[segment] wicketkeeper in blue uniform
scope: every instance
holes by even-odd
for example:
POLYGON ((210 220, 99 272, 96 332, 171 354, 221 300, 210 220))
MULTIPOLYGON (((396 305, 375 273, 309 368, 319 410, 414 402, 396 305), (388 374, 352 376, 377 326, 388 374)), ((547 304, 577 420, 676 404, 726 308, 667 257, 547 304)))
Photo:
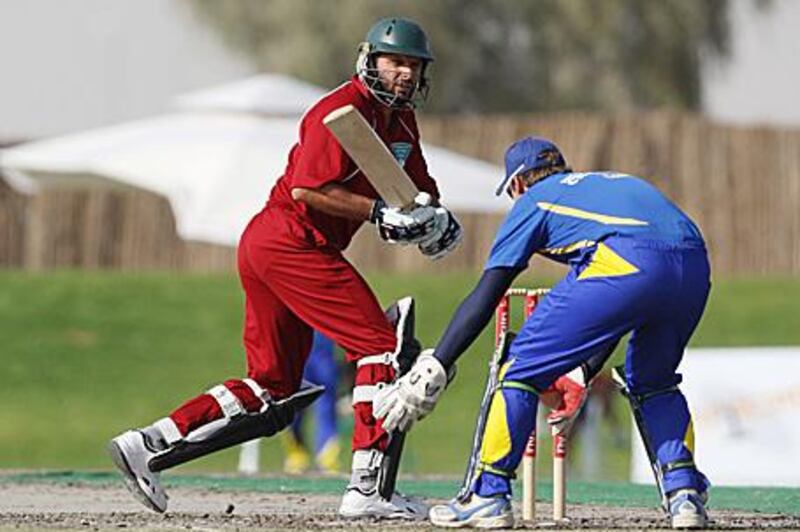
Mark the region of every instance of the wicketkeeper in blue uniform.
POLYGON ((410 372, 383 391, 375 403, 375 411, 386 429, 408 430, 414 421, 428 415, 446 386, 448 371, 488 323, 499 300, 535 253, 570 266, 569 273, 544 297, 510 346, 488 414, 475 477, 467 496, 430 510, 432 524, 451 527, 507 527, 513 524, 510 496, 512 479, 528 437, 534 427, 539 400, 558 405, 550 420, 558 430, 567 431, 583 402, 586 387, 624 335, 631 332, 623 374, 641 433, 650 448, 658 483, 674 528, 704 528, 708 521, 704 505, 709 482, 694 464, 692 423, 686 400, 678 388, 682 376, 676 372, 685 348, 703 312, 710 289, 710 269, 703 237, 695 224, 651 184, 633 175, 604 171, 573 173, 556 145, 545 139, 529 137, 516 142, 506 151, 506 177, 498 188, 498 195, 504 191, 516 201, 499 230, 480 281, 460 305, 435 349, 422 354, 410 372))

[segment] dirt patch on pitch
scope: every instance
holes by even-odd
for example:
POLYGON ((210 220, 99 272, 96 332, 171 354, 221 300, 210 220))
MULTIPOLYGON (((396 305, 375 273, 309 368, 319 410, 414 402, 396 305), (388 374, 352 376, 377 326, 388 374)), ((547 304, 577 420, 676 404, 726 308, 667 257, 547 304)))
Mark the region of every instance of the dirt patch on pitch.
MULTIPOLYGON (((344 521, 336 515, 339 496, 288 494, 270 494, 235 491, 219 491, 191 488, 176 488, 171 490, 170 511, 162 515, 145 510, 121 487, 112 486, 35 484, 0 484, 0 528, 20 530, 47 529, 94 530, 126 529, 141 530, 214 530, 222 529, 281 530, 325 529, 330 530, 418 530, 430 527, 416 523, 377 522, 368 520, 344 521)), ((668 524, 657 510, 581 505, 569 505, 570 523, 557 527, 564 529, 646 529, 663 528, 668 524)), ((711 510, 717 529, 750 529, 757 528, 800 529, 800 517, 711 510)), ((519 524, 518 528, 546 528, 548 524, 544 520, 535 524, 519 524)), ((538 504, 539 514, 546 517, 551 510, 547 504, 538 504)))

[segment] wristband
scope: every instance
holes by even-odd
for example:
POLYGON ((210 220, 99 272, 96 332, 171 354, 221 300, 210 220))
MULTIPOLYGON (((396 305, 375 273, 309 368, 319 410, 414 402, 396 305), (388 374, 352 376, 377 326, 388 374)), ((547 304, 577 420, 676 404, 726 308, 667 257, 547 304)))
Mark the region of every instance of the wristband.
POLYGON ((374 224, 376 224, 379 218, 382 211, 387 207, 386 203, 380 197, 374 201, 369 217, 369 221, 374 224))

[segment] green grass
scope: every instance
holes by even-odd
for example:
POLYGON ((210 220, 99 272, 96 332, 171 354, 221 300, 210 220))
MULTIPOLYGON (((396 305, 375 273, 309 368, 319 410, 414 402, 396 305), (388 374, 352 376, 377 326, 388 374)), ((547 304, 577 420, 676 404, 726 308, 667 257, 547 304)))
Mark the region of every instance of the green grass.
MULTIPOLYGON (((244 374, 244 357, 240 339, 243 297, 235 277, 69 272, 34 274, 0 271, 0 365, 3 377, 0 396, 0 468, 109 468, 103 447, 107 438, 126 428, 148 423, 172 410, 178 403, 225 379, 244 374)), ((720 281, 715 284, 709 308, 691 344, 708 346, 800 344, 800 328, 795 327, 800 310, 800 280, 720 281)), ((422 422, 409 438, 407 470, 431 473, 457 473, 463 468, 492 342, 489 327, 459 363, 459 375, 437 409, 434 422, 422 422)), ((448 276, 367 275, 383 303, 408 293, 417 297, 419 338, 427 345, 434 344, 460 299, 468 292, 477 277, 473 274, 456 273, 448 276)), ((188 471, 232 471, 237 452, 231 451, 185 466, 188 471)), ((603 478, 622 480, 627 476, 627 452, 623 447, 604 460, 603 478)), ((264 443, 263 464, 267 469, 278 467, 282 457, 277 439, 264 443)), ((545 279, 521 279, 519 286, 550 285, 545 279)), ((629 431, 623 431, 623 446, 629 431)))

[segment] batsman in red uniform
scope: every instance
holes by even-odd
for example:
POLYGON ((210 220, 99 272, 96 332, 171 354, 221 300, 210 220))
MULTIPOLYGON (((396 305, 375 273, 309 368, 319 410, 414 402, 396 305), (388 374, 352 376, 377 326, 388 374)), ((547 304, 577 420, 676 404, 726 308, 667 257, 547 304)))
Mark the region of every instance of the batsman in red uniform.
POLYGON ((349 360, 356 364, 354 394, 353 474, 338 511, 345 517, 425 518, 427 510, 421 503, 397 493, 383 498, 377 490, 389 437, 372 414, 373 393, 395 379, 404 347, 403 327, 407 325, 402 309, 395 325, 384 314, 368 284, 341 254, 364 221, 376 224, 380 237, 390 243, 417 245, 421 252, 435 260, 453 250, 461 239, 461 228, 454 216, 439 204, 437 186, 428 173, 413 109, 429 90, 426 69, 433 59, 427 37, 417 24, 401 17, 378 20, 359 48, 356 75, 316 103, 303 117, 299 129, 299 141, 292 148, 284 175, 277 181, 263 210, 250 221, 242 236, 238 250, 238 268, 246 299, 244 334, 248 372, 247 378, 227 380, 183 404, 168 416, 144 428, 128 431, 110 441, 109 451, 132 493, 152 510, 165 512, 168 500, 160 483, 159 471, 252 438, 274 434, 290 423, 295 411, 314 399, 317 389, 302 382, 303 369, 312 343, 312 329, 317 329, 345 349, 349 360), (356 106, 421 191, 413 208, 404 210, 387 206, 322 122, 327 113, 348 104, 356 106))

